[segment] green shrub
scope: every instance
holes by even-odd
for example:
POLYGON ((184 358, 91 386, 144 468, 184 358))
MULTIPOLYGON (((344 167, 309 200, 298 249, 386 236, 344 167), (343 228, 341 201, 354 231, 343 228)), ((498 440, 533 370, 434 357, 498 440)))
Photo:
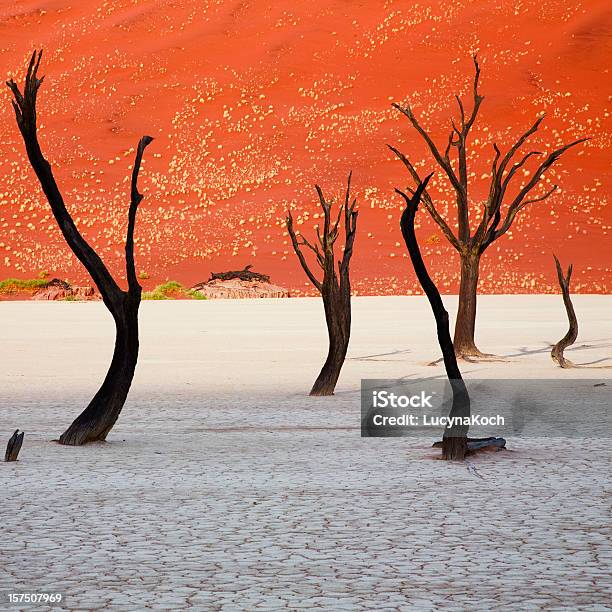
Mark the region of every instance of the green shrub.
POLYGON ((25 280, 10 278, 0 281, 0 294, 8 294, 22 291, 33 292, 48 285, 48 281, 42 278, 25 280))
POLYGON ((187 289, 180 283, 176 281, 169 281, 165 283, 157 286, 152 291, 144 292, 142 294, 142 300, 162 300, 182 298, 199 299, 206 299, 206 297, 191 289, 187 289))
POLYGON ((186 294, 187 295, 193 299, 200 300, 204 300, 208 299, 206 296, 196 290, 190 289, 185 292, 186 294))

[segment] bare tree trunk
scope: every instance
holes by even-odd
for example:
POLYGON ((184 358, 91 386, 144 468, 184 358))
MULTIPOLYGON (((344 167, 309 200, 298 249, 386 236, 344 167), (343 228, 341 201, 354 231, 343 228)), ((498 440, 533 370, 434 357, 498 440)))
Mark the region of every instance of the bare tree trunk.
POLYGON ((113 307, 112 312, 116 327, 116 337, 113 357, 108 372, 102 385, 87 407, 81 414, 60 437, 60 443, 67 445, 80 445, 93 441, 103 441, 117 420, 126 400, 133 378, 138 358, 139 346, 138 312, 140 300, 124 294, 119 305, 113 307))
POLYGON ((114 353, 110 368, 102 385, 86 409, 60 437, 60 444, 77 445, 104 439, 117 420, 126 399, 133 378, 138 355, 138 312, 142 290, 137 278, 134 259, 134 234, 137 209, 144 196, 139 193, 137 183, 144 151, 153 139, 147 135, 139 140, 131 178, 130 201, 125 249, 126 274, 128 287, 127 292, 121 289, 97 253, 80 233, 67 209, 49 163, 43 154, 37 136, 36 107, 37 95, 44 77, 38 78, 37 74, 42 55, 42 51, 33 53, 28 68, 22 93, 13 79, 6 82, 14 97, 12 102, 18 126, 24 141, 29 161, 41 185, 59 227, 68 245, 90 274, 101 294, 104 302, 114 318, 116 326, 116 339, 114 353))
POLYGON ((570 263, 566 276, 564 276, 561 265, 557 257, 553 255, 555 260, 559 284, 562 291, 563 299, 569 323, 569 328, 566 334, 553 348, 551 352, 551 356, 554 362, 558 364, 561 368, 570 368, 575 367, 571 361, 564 358, 564 350, 575 342, 578 334, 578 324, 575 312, 570 296, 570 283, 573 267, 570 263))
POLYGON ((327 358, 310 392, 310 396, 325 396, 332 395, 338 380, 347 352, 349 343, 351 319, 350 302, 350 289, 348 295, 343 295, 338 288, 324 286, 322 294, 329 340, 329 348, 327 358))
POLYGON ((479 255, 468 254, 461 257, 461 276, 459 292, 457 317, 455 323, 454 344, 456 355, 461 358, 480 357, 485 355, 475 346, 475 329, 477 309, 477 291, 480 259, 479 255))
POLYGON ((323 301, 329 340, 329 346, 327 358, 310 392, 309 396, 326 396, 333 395, 347 352, 350 337, 351 313, 350 261, 352 256, 356 230, 356 224, 358 213, 355 209, 357 199, 350 200, 351 172, 348 178, 345 200, 339 209, 334 223, 331 214, 332 206, 325 198, 320 187, 315 185, 324 218, 323 229, 317 227, 317 242, 311 243, 302 235, 295 231, 291 211, 287 212, 287 227, 294 250, 302 267, 310 281, 320 293, 323 301), (345 244, 342 258, 336 263, 334 252, 334 245, 340 231, 342 217, 344 221, 345 244), (323 270, 323 279, 319 280, 307 263, 302 247, 309 249, 315 257, 316 264, 323 270))
MULTIPOLYGON (((402 215, 400 224, 403 237, 405 242, 417 277, 430 303, 436 321, 438 341, 443 354, 443 358, 446 371, 452 389, 453 401, 449 417, 462 419, 470 416, 470 398, 457 363, 456 352, 450 335, 448 313, 444 307, 439 291, 430 276, 424 263, 416 237, 414 226, 415 217, 421 197, 431 176, 431 174, 419 185, 413 197, 409 198, 405 193, 396 189, 397 193, 403 196, 407 205, 402 215)), ((467 437, 469 426, 454 423, 445 429, 442 444, 442 455, 445 460, 463 460, 467 453, 467 437)))

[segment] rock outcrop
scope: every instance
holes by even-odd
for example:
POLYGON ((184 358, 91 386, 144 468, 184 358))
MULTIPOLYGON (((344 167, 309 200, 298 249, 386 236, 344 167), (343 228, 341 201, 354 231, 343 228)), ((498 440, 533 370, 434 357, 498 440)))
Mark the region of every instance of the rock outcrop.
POLYGON ((57 301, 58 300, 99 300, 102 298, 93 286, 73 286, 66 282, 60 279, 54 278, 46 285, 33 294, 32 299, 37 300, 57 301))
POLYGON ((285 288, 267 282, 255 281, 246 281, 235 278, 230 280, 223 280, 215 279, 195 285, 192 289, 200 293, 208 299, 235 299, 258 298, 284 298, 289 297, 289 291, 285 288))
POLYGON ((272 284, 268 275, 250 271, 253 266, 247 265, 242 270, 213 273, 208 281, 200 283, 192 287, 192 291, 196 291, 209 299, 236 299, 259 298, 284 298, 289 297, 288 289, 272 284))

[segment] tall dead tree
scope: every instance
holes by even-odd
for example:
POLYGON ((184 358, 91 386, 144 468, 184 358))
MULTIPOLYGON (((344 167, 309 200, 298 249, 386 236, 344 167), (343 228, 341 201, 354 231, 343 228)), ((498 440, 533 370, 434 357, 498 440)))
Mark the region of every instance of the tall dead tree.
MULTIPOLYGON (((400 224, 402 234, 418 279, 429 301, 436 321, 438 342, 442 351, 444 364, 452 391, 452 406, 449 417, 470 417, 470 398, 457 363, 457 359, 450 333, 448 313, 444 307, 439 291, 430 276, 424 263, 416 237, 414 224, 417 209, 432 175, 428 175, 418 186, 412 197, 398 189, 395 191, 405 199, 406 207, 402 214, 400 224)), ((468 444, 467 436, 469 427, 462 424, 458 424, 454 424, 444 430, 442 445, 442 454, 444 459, 451 460, 463 460, 467 452, 468 444)))
POLYGON ((553 255, 555 261, 558 280, 562 293, 564 303, 569 323, 569 328, 566 334, 553 348, 551 352, 551 356, 554 362, 558 364, 561 368, 571 368, 575 365, 564 357, 564 350, 575 342, 578 334, 578 324, 577 319, 570 295, 570 282, 573 269, 573 264, 569 265, 566 276, 564 273, 560 263, 556 255, 553 255))
MULTIPOLYGON (((426 144, 434 159, 444 172, 456 195, 457 219, 457 230, 455 234, 448 221, 437 210, 429 193, 425 190, 422 197, 423 204, 446 238, 459 254, 461 265, 458 311, 455 326, 454 341, 455 351, 460 358, 485 357, 474 342, 480 259, 487 248, 509 230, 518 213, 531 204, 545 200, 555 192, 557 185, 531 197, 532 191, 542 184, 545 172, 569 149, 587 140, 583 138, 557 148, 543 158, 541 162, 532 169, 526 183, 513 187, 513 180, 521 169, 527 169, 527 163, 531 158, 542 156, 541 152, 532 150, 513 162, 522 145, 537 131, 544 117, 540 116, 531 127, 514 142, 503 156, 497 144, 493 144, 494 153, 488 196, 484 203, 472 202, 469 192, 468 139, 484 98, 479 92, 480 67, 474 55, 475 74, 472 91, 472 109, 469 115, 461 98, 456 96, 459 112, 459 121, 451 120, 451 130, 444 152, 437 146, 428 131, 424 129, 409 105, 404 107, 394 102, 393 107, 405 115, 426 144), (477 223, 473 223, 469 215, 472 208, 472 217, 481 209, 483 214, 477 223), (456 159, 451 159, 451 151, 456 151, 456 159)), ((422 183, 414 164, 397 149, 389 145, 390 149, 404 164, 417 185, 422 183)))
POLYGON ((68 445, 80 445, 93 441, 104 440, 116 421, 124 405, 133 377, 137 361, 139 348, 138 327, 138 311, 141 299, 141 287, 138 282, 134 262, 134 232, 137 209, 143 197, 138 191, 137 181, 145 148, 153 139, 146 135, 139 141, 131 179, 131 200, 128 213, 128 224, 125 248, 127 291, 121 289, 98 255, 80 233, 67 209, 49 164, 42 152, 37 135, 36 110, 37 94, 44 77, 38 78, 37 74, 43 50, 33 53, 27 70, 23 94, 13 79, 6 82, 14 97, 13 103, 18 127, 22 135, 29 161, 38 179, 60 229, 68 245, 90 274, 115 322, 116 328, 116 339, 112 361, 104 382, 85 410, 60 437, 60 443, 68 445))
POLYGON ((332 396, 346 356, 349 342, 351 323, 351 293, 349 268, 353 250, 358 212, 355 210, 356 200, 350 201, 351 173, 348 178, 345 202, 340 205, 335 222, 332 218, 332 204, 327 202, 320 187, 315 186, 324 217, 323 232, 317 227, 317 244, 309 241, 295 230, 291 211, 287 211, 287 228, 295 251, 301 265, 310 281, 320 293, 323 301, 329 340, 329 348, 327 358, 310 392, 311 396, 332 396), (310 268, 301 247, 309 249, 314 255, 316 262, 323 272, 323 279, 319 280, 310 268), (341 229, 340 225, 343 218, 345 241, 342 257, 336 264, 334 246, 341 229))

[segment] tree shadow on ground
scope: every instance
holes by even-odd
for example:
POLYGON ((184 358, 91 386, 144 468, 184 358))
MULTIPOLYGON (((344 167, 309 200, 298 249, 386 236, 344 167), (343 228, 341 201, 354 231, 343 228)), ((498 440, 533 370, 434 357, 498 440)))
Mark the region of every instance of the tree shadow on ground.
POLYGON ((395 359, 378 359, 381 357, 385 357, 404 354, 413 352, 409 349, 399 350, 400 349, 393 351, 385 353, 377 354, 355 357, 347 357, 346 360, 349 361, 399 361, 395 359))
MULTIPOLYGON (((526 347, 520 347, 516 350, 519 352, 504 355, 505 358, 522 357, 530 355, 549 353, 555 344, 547 343, 543 347, 535 349, 530 349, 526 347)), ((585 344, 574 346, 567 350, 568 353, 573 353, 577 351, 595 349, 604 349, 612 347, 612 341, 608 338, 597 343, 585 344)), ((610 365, 596 366, 595 364, 611 360, 611 357, 603 357, 593 361, 580 364, 574 362, 573 367, 581 367, 586 368, 591 367, 595 369, 611 368, 612 364, 610 365)))

